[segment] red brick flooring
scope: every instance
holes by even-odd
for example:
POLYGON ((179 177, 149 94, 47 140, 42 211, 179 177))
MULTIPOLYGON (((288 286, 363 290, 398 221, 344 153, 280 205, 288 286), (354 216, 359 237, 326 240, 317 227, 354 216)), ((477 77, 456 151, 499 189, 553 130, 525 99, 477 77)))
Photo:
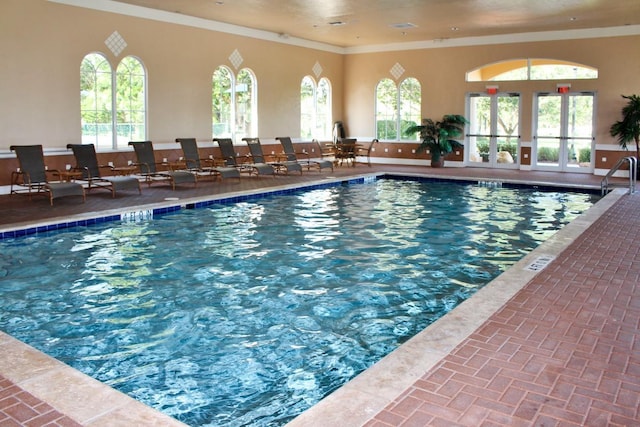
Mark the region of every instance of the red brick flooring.
POLYGON ((0 427, 24 426, 35 427, 39 426, 56 427, 80 427, 81 425, 30 394, 24 391, 13 383, 0 375, 0 427))
MULTIPOLYGON (((640 194, 624 197, 521 291, 451 353, 367 423, 368 427, 397 426, 640 426, 640 384, 640 253, 640 194)), ((76 426, 74 421, 0 376, 0 426, 76 426)), ((46 203, 10 200, 3 195, 1 222, 6 226, 12 223, 8 216, 24 221, 133 205, 140 197, 123 195, 115 199, 90 195, 87 204, 61 203, 52 209, 46 203)), ((448 176, 455 175, 518 180, 528 182, 565 182, 577 185, 597 185, 599 179, 588 175, 530 173, 448 168, 433 172, 448 176)), ((214 184, 217 192, 245 190, 256 187, 277 185, 280 178, 246 181, 242 184, 214 184)), ((161 200, 169 194, 184 198, 205 190, 168 191, 143 189, 143 200, 150 202, 161 200)), ((338 175, 379 170, 359 167, 352 171, 336 171, 338 175)), ((424 172, 424 168, 393 167, 398 172, 424 172)))
POLYGON ((624 197, 511 300, 448 356, 369 422, 368 427, 403 426, 640 426, 640 261, 640 194, 624 197))

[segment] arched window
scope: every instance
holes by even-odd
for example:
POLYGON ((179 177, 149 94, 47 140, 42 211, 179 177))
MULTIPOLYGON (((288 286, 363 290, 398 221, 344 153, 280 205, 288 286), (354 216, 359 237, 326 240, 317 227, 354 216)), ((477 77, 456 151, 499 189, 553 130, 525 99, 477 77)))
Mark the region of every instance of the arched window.
POLYGON ((93 143, 97 147, 112 148, 113 140, 112 69, 104 55, 93 53, 85 56, 81 64, 80 73, 81 129, 82 143, 93 143))
POLYGON ((232 133, 231 131, 232 115, 232 76, 231 72, 228 68, 221 66, 215 70, 212 79, 212 133, 214 137, 230 137, 232 133))
POLYGON ((485 65, 467 73, 466 80, 470 82, 475 81, 541 80, 570 79, 596 79, 598 76, 598 70, 592 67, 585 65, 568 61, 549 59, 533 59, 514 59, 485 65))
POLYGON ((110 64, 103 55, 96 53, 88 54, 83 60, 80 69, 81 127, 82 143, 94 143, 98 148, 109 149, 125 148, 130 140, 146 138, 146 75, 143 65, 138 59, 131 57, 125 57, 118 66, 115 76, 110 64))
POLYGON ((321 78, 317 85, 311 76, 305 76, 302 80, 300 94, 301 116, 301 138, 312 139, 326 139, 331 138, 331 88, 329 80, 325 78, 321 78))
POLYGON ((331 85, 329 80, 325 78, 321 78, 318 84, 316 99, 316 129, 315 138, 331 139, 332 133, 332 121, 331 106, 332 102, 331 93, 331 85))
POLYGON ((212 78, 212 137, 230 137, 237 141, 245 137, 252 137, 257 135, 257 99, 256 80, 254 74, 248 69, 241 69, 236 77, 228 67, 220 66, 214 72, 212 78))
POLYGON ((301 119, 301 131, 300 137, 308 139, 313 138, 313 133, 315 118, 315 81, 309 76, 305 76, 302 80, 301 84, 300 95, 301 119))
POLYGON ((128 142, 134 140, 144 140, 146 137, 146 74, 141 61, 134 57, 128 56, 123 59, 118 66, 116 76, 116 113, 117 147, 123 147, 127 146, 128 142))
POLYGON ((421 86, 418 80, 414 78, 408 78, 401 82, 398 89, 392 79, 384 79, 379 82, 376 88, 376 138, 386 140, 416 140, 417 136, 413 135, 405 136, 404 131, 407 127, 421 123, 421 86))
POLYGON ((418 136, 414 135, 406 136, 405 131, 408 127, 421 124, 421 86, 418 80, 414 78, 407 78, 400 84, 399 95, 399 106, 400 104, 399 118, 400 140, 416 140, 418 136))

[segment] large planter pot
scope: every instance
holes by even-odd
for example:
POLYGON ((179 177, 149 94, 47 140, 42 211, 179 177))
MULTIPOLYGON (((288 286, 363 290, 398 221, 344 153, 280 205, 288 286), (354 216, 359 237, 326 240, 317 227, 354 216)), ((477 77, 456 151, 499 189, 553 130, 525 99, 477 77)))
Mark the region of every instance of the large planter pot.
POLYGON ((435 168, 439 168, 444 167, 444 155, 443 157, 441 153, 433 153, 432 151, 431 156, 431 167, 435 168))

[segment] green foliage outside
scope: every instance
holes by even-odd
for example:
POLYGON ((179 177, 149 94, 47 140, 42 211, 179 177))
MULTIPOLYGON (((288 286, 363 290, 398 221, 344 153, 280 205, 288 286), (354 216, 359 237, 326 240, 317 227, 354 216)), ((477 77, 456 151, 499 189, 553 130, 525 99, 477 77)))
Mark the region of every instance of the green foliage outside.
POLYGON ((397 88, 393 80, 389 79, 384 79, 380 81, 376 89, 376 138, 386 140, 394 140, 413 141, 417 140, 415 135, 405 135, 405 131, 420 122, 421 118, 420 108, 421 106, 421 86, 417 79, 413 78, 408 78, 402 81, 397 88))
MULTIPOLYGON (((485 140, 481 141, 479 140, 476 144, 477 149, 479 153, 483 158, 488 159, 489 155, 489 141, 485 140)), ((517 157, 517 143, 508 143, 500 145, 500 151, 508 151, 515 160, 517 157)))
POLYGON ((591 162, 591 149, 586 148, 588 149, 580 149, 579 152, 579 156, 578 161, 581 163, 587 163, 591 162))
POLYGON ((379 120, 377 123, 377 134, 379 139, 390 140, 394 140, 417 141, 417 136, 413 135, 405 136, 406 130, 416 125, 416 121, 409 121, 401 120, 400 125, 401 127, 400 131, 400 135, 398 135, 396 124, 396 120, 379 120))
POLYGON ((125 57, 120 61, 115 74, 115 87, 112 87, 112 71, 109 63, 104 56, 97 54, 89 54, 82 61, 80 71, 80 87, 81 129, 84 142, 109 141, 108 146, 112 145, 113 126, 112 119, 115 113, 116 124, 115 132, 118 142, 134 139, 141 139, 146 136, 145 123, 146 119, 145 102, 146 94, 145 90, 146 82, 145 71, 140 61, 133 57, 125 57), (112 100, 115 94, 115 112, 112 100))
POLYGON ((557 163, 559 160, 559 152, 558 148, 552 147, 539 147, 537 151, 537 158, 538 162, 548 162, 557 163))

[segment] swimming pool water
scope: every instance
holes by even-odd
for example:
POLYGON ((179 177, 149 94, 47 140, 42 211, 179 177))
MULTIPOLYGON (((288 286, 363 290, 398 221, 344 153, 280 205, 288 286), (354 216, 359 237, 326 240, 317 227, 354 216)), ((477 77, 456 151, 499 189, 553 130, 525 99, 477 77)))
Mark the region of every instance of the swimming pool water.
POLYGON ((488 188, 448 183, 381 180, 368 184, 348 185, 186 211, 143 222, 106 224, 1 241, 2 257, 0 261, 0 328, 52 356, 192 426, 225 425, 283 425, 459 304, 596 201, 588 194, 488 188))

